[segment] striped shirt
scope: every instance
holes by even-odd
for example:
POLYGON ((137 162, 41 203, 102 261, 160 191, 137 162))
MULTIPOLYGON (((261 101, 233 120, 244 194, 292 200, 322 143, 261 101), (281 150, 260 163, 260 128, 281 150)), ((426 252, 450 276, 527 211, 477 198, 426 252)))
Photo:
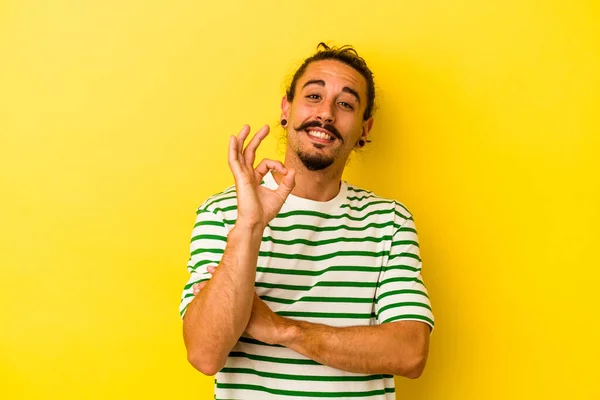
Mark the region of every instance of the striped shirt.
MULTIPOLYGON (((330 201, 319 202, 290 195, 279 213, 264 230, 257 265, 255 291, 275 313, 285 317, 337 327, 377 325, 402 320, 420 320, 433 328, 434 320, 427 292, 421 276, 421 263, 417 234, 411 213, 401 203, 380 197, 342 181, 338 195, 330 201)), ((286 347, 264 344, 244 334, 231 351, 224 367, 215 377, 215 399, 289 399, 326 398, 363 399, 395 399, 393 375, 349 373, 320 364, 286 347)), ((218 265, 225 249, 227 233, 234 227, 237 216, 236 187, 232 187, 209 198, 198 209, 191 242, 191 254, 188 265, 190 278, 183 290, 180 311, 182 318, 193 297, 192 284, 211 279, 206 267, 218 265)), ((271 189, 277 188, 277 184, 270 173, 265 176, 262 184, 271 189)))

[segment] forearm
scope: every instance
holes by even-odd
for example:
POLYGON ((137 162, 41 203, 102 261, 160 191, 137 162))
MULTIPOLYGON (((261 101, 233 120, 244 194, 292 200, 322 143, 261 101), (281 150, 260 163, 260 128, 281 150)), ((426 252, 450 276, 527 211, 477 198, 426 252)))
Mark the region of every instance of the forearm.
POLYGON ((340 328, 294 320, 284 318, 282 338, 279 343, 319 363, 338 369, 350 372, 369 374, 390 374, 414 378, 419 377, 426 363, 429 343, 429 329, 425 326, 418 326, 427 330, 427 332, 413 329, 402 329, 402 326, 392 323, 375 326, 360 326, 340 328))
POLYGON ((224 364, 227 356, 245 329, 249 319, 252 308, 257 261, 263 229, 235 226, 227 236, 227 244, 221 261, 210 281, 188 306, 183 322, 183 333, 190 363, 196 368, 207 375, 214 375, 224 364))

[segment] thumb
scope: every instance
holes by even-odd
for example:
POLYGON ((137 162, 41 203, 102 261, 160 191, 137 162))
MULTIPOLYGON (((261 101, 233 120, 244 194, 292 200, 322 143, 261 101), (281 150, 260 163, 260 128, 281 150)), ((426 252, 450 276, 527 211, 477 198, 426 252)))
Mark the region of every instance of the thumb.
POLYGON ((289 168, 277 190, 278 194, 285 200, 291 192, 295 186, 295 169, 289 168))

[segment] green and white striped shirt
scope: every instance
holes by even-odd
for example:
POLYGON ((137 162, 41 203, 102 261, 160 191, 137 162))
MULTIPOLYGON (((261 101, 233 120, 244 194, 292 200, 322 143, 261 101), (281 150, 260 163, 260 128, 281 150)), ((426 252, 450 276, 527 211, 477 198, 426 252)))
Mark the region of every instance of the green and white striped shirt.
MULTIPOLYGON (((417 234, 411 213, 401 204, 342 182, 338 195, 330 201, 318 202, 290 195, 277 217, 270 222, 264 231, 257 266, 255 291, 275 313, 285 317, 337 327, 377 325, 402 320, 416 320, 426 322, 433 330, 434 320, 427 292, 421 277, 421 264, 417 234)), ((305 399, 310 398, 379 399, 395 399, 393 375, 369 375, 346 372, 320 364, 288 348, 262 343, 244 334, 231 351, 224 367, 215 377, 215 399, 305 399)), ((193 297, 191 285, 211 278, 205 268, 218 265, 223 254, 228 233, 234 226, 237 216, 236 187, 232 187, 207 199, 198 209, 191 242, 191 254, 188 267, 191 276, 184 288, 180 308, 182 318, 193 297)), ((277 184, 270 173, 264 177, 263 185, 275 190, 277 184)))

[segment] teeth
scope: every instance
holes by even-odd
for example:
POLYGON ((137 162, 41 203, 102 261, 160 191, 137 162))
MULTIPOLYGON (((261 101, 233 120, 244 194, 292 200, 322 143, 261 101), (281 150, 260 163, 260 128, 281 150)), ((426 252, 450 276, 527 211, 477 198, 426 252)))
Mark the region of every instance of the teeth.
POLYGON ((310 131, 307 132, 309 135, 314 137, 323 139, 332 140, 332 137, 329 135, 323 132, 310 130, 310 131))

